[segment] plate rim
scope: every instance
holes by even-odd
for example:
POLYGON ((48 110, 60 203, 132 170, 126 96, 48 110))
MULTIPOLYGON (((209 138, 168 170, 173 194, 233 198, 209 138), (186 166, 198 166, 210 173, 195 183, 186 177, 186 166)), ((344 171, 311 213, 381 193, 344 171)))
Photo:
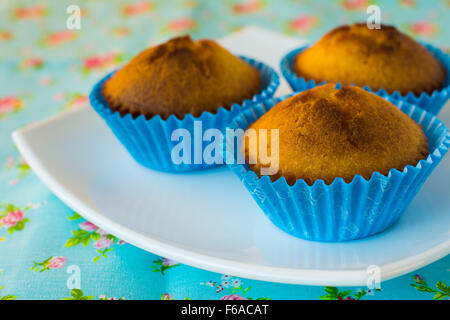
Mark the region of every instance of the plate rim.
MULTIPOLYGON (((55 177, 51 173, 38 157, 34 147, 28 143, 27 135, 50 124, 84 111, 90 107, 86 106, 78 109, 66 111, 12 132, 12 138, 22 156, 30 166, 38 178, 63 202, 86 219, 131 244, 139 248, 157 255, 169 258, 190 266, 214 272, 263 281, 292 284, 320 286, 366 286, 368 279, 367 269, 342 270, 314 269, 302 269, 265 266, 253 263, 246 263, 217 257, 185 249, 153 238, 123 226, 87 205, 73 194, 55 177)), ((413 271, 441 259, 450 253, 450 239, 418 254, 393 262, 383 265, 379 265, 381 277, 380 281, 386 281, 413 271)))

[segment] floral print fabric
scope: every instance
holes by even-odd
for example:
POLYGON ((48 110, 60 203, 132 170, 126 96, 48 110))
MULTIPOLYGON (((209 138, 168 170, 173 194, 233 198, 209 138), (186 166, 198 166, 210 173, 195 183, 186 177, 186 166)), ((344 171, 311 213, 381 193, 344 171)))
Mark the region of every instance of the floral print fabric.
POLYGON ((100 0, 94 2, 78 1, 81 9, 81 30, 66 29, 67 7, 75 1, 19 1, 1 1, 0 4, 0 84, 0 300, 25 299, 113 300, 130 299, 211 299, 234 300, 259 299, 332 299, 342 300, 363 299, 449 299, 450 289, 449 256, 413 273, 382 283, 381 289, 320 287, 279 284, 245 279, 199 270, 136 248, 86 220, 66 206, 43 185, 20 156, 10 137, 11 131, 69 109, 88 105, 87 96, 93 84, 109 70, 120 65, 144 48, 176 35, 190 33, 195 37, 219 37, 239 29, 248 24, 254 24, 293 36, 314 40, 331 28, 341 23, 365 20, 367 5, 376 3, 381 9, 382 22, 394 24, 414 37, 443 47, 449 44, 448 30, 450 18, 450 1, 431 1, 411 0, 385 1, 348 0, 332 1, 290 1, 247 0, 221 1, 184 0, 171 1, 153 0, 114 1, 100 0))

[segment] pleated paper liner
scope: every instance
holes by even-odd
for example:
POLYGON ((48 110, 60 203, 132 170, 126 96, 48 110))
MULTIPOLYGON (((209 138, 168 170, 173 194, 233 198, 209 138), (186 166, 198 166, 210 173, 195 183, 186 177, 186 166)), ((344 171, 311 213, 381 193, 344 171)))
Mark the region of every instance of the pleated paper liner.
MULTIPOLYGON (((90 94, 90 103, 95 110, 106 122, 117 138, 121 142, 136 161, 142 165, 149 168, 162 171, 175 172, 197 170, 212 167, 217 164, 208 164, 204 162, 197 164, 191 159, 190 163, 174 163, 171 156, 172 150, 180 142, 171 140, 172 133, 177 129, 186 129, 193 138, 195 121, 201 121, 203 131, 214 128, 222 131, 231 120, 241 112, 264 100, 273 96, 279 84, 279 78, 276 72, 270 67, 261 62, 245 57, 240 57, 245 61, 257 69, 260 73, 263 85, 261 91, 250 99, 246 99, 242 104, 233 104, 229 110, 221 106, 216 113, 204 112, 197 118, 187 113, 182 120, 172 114, 166 121, 157 115, 147 120, 143 114, 135 118, 130 114, 122 116, 119 112, 112 112, 102 94, 103 84, 112 76, 114 72, 107 75, 96 84, 90 94)), ((203 143, 202 155, 204 149, 208 143, 203 143)))
MULTIPOLYGON (((368 181, 359 175, 355 176, 351 183, 347 183, 341 178, 337 178, 330 185, 326 185, 323 180, 317 180, 312 186, 300 179, 291 187, 282 176, 274 182, 267 176, 258 177, 247 165, 237 163, 237 152, 231 152, 233 139, 226 138, 226 161, 230 168, 240 179, 264 213, 278 228, 293 236, 309 240, 331 242, 339 242, 364 238, 382 231, 394 224, 400 217, 431 173, 446 153, 450 144, 450 134, 444 124, 433 115, 414 105, 387 97, 388 99, 422 126, 429 143, 429 156, 414 166, 408 165, 401 171, 392 168, 387 176, 376 171, 368 181)), ((246 128, 276 104, 289 96, 267 100, 237 116, 228 127, 232 129, 246 128)))
MULTIPOLYGON (((362 88, 385 98, 388 97, 410 103, 419 107, 437 116, 442 108, 450 98, 450 56, 432 45, 423 43, 422 45, 426 47, 435 58, 438 59, 445 68, 447 72, 446 79, 442 88, 434 91, 430 94, 424 92, 417 96, 412 92, 403 95, 396 91, 391 94, 387 93, 384 89, 381 89, 376 92, 372 91, 369 86, 365 86, 362 88)), ((308 46, 304 46, 288 53, 283 57, 280 64, 281 72, 294 91, 303 91, 318 86, 323 83, 317 83, 313 80, 308 81, 305 79, 296 75, 293 68, 295 58, 301 51, 305 50, 308 46)))

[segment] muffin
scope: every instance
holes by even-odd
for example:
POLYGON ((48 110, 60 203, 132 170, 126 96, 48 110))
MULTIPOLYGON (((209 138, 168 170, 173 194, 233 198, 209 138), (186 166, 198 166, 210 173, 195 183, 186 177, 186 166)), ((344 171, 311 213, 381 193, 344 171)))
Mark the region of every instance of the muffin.
MULTIPOLYGON (((266 216, 276 227, 293 236, 314 241, 339 242, 363 238, 379 233, 393 225, 401 216, 429 176, 446 154, 450 146, 450 134, 445 125, 433 115, 416 106, 400 100, 386 98, 389 102, 362 89, 345 86, 339 90, 331 85, 323 85, 305 92, 287 96, 267 99, 238 115, 229 125, 229 130, 243 130, 250 137, 267 137, 268 143, 272 139, 257 129, 279 129, 279 145, 269 144, 268 157, 261 161, 253 150, 243 147, 243 136, 232 134, 226 138, 226 154, 228 166, 247 190, 266 216), (272 169, 279 167, 278 173, 272 176, 260 171, 268 161, 272 169), (241 152, 236 152, 236 142, 239 148, 239 138, 241 143, 241 152), (271 166, 277 162, 276 154, 280 164, 271 166)), ((268 136, 272 130, 266 130, 268 136)))
POLYGON ((246 110, 251 109, 261 101, 271 98, 279 85, 279 77, 271 67, 259 61, 246 57, 236 57, 213 41, 209 40, 200 40, 195 42, 188 36, 173 39, 160 45, 144 50, 123 67, 104 76, 93 88, 89 97, 91 105, 100 117, 104 120, 115 136, 138 164, 151 169, 168 172, 183 172, 206 169, 223 164, 223 160, 216 147, 221 139, 214 136, 209 142, 202 139, 212 129, 222 132, 234 117, 246 110))
POLYGON ((398 31, 395 27, 382 25, 380 29, 368 29, 365 23, 357 23, 351 26, 344 25, 331 30, 316 43, 298 54, 294 60, 293 70, 297 76, 320 83, 321 82, 332 82, 346 84, 353 84, 361 87, 369 86, 371 90, 376 91, 383 89, 390 93, 398 90, 403 96, 412 91, 417 96, 424 92, 430 94, 435 90, 441 89, 444 85, 447 73, 445 67, 423 46, 405 34, 398 31))
MULTIPOLYGON (((279 103, 251 125, 247 130, 254 129, 259 140, 260 129, 279 129, 279 172, 272 176, 272 181, 282 177, 292 186, 298 179, 302 179, 311 186, 316 180, 322 180, 329 185, 340 176, 345 182, 351 182, 355 175, 360 175, 369 181, 374 171, 386 175, 394 168, 400 171, 407 165, 415 166, 419 160, 427 158, 428 152, 428 142, 420 126, 407 115, 385 99, 357 87, 347 86, 336 89, 334 84, 325 84, 295 95, 279 103)), ((253 148, 245 142, 245 155, 251 169, 258 174, 264 166, 253 148)), ((271 139, 267 138, 268 150, 272 150, 271 139)))
POLYGON ((103 94, 110 108, 114 111, 118 111, 121 115, 130 114, 136 117, 142 114, 148 119, 159 114, 163 120, 173 114, 182 119, 187 113, 197 117, 204 111, 216 113, 219 107, 230 109, 233 103, 241 104, 245 99, 250 99, 261 90, 262 83, 260 74, 257 69, 251 66, 243 60, 235 56, 215 42, 207 39, 194 41, 188 36, 182 36, 170 40, 160 45, 146 49, 136 56, 126 65, 112 76, 104 85, 103 94))

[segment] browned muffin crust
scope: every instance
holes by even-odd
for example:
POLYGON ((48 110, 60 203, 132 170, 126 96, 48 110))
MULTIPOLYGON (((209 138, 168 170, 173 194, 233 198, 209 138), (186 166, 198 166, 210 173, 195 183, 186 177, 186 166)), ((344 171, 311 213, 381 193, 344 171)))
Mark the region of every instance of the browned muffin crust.
POLYGON ((365 23, 357 23, 351 26, 345 25, 335 28, 322 37, 318 42, 307 49, 299 53, 295 59, 294 70, 296 74, 309 80, 313 79, 317 82, 332 82, 346 84, 353 84, 361 87, 367 85, 374 91, 384 88, 389 94, 397 90, 404 95, 411 91, 418 96, 423 92, 429 93, 441 89, 444 84, 446 76, 446 70, 442 65, 427 49, 407 35, 400 32, 393 26, 382 25, 380 29, 368 29, 365 23))
POLYGON ((104 85, 103 94, 113 112, 118 110, 122 115, 130 113, 134 116, 145 115, 147 119, 159 114, 163 119, 167 119, 171 114, 175 114, 180 119, 189 113, 197 117, 205 110, 215 114, 220 106, 230 108, 233 103, 241 103, 246 99, 250 99, 260 91, 262 82, 258 71, 242 60, 235 56, 212 40, 206 40, 193 41, 189 35, 172 39, 160 45, 144 50, 116 73, 104 85))
MULTIPOLYGON (((357 87, 344 86, 340 89, 335 89, 334 84, 327 84, 303 92, 281 102, 275 106, 250 126, 259 135, 259 129, 279 129, 279 172, 271 177, 273 181, 283 176, 291 186, 298 179, 304 179, 309 185, 322 178, 326 184, 331 184, 335 178, 340 177, 349 183, 357 173, 368 180, 376 170, 385 176, 393 168, 402 171, 406 165, 414 166, 428 155, 428 144, 427 139, 419 125, 394 105, 380 97, 357 87)), ((246 142, 245 147, 245 159, 256 159, 258 163, 249 165, 255 173, 260 174, 261 165, 258 154, 251 154, 252 150, 246 142)), ((271 151, 270 136, 268 142, 271 151)))

